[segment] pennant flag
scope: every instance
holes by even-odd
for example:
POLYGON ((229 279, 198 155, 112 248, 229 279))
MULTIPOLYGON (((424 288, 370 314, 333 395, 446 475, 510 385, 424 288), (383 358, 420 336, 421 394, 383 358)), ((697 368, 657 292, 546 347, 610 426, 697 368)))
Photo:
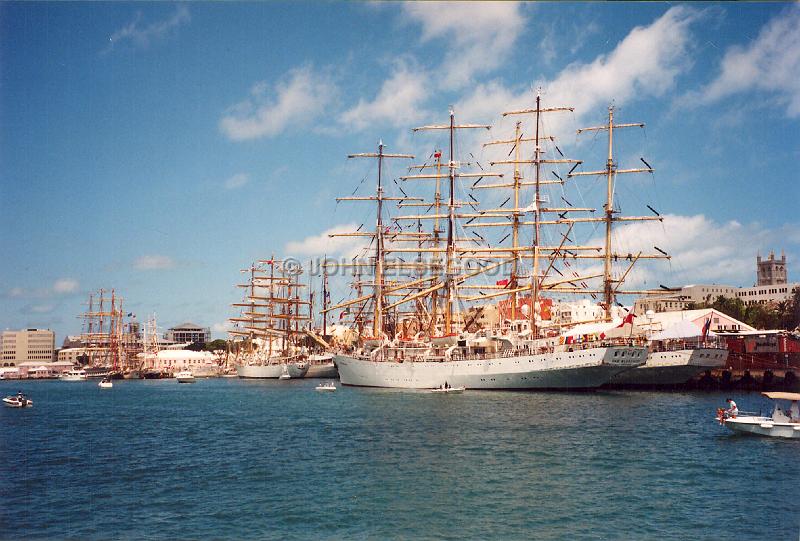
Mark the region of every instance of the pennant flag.
POLYGON ((496 281, 496 285, 501 286, 507 286, 509 282, 509 280, 508 279, 504 279, 502 280, 496 281))

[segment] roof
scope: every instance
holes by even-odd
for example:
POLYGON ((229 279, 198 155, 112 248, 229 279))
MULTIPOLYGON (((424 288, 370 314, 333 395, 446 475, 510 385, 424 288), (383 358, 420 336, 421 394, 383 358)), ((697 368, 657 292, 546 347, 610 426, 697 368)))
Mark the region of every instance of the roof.
POLYGON ((195 360, 212 361, 216 358, 212 353, 205 351, 177 350, 162 350, 157 353, 157 357, 162 360, 195 360))
POLYGON ((182 330, 199 330, 204 331, 208 328, 200 325, 189 322, 184 322, 184 323, 170 328, 169 331, 182 330))
POLYGON ((682 320, 675 324, 667 327, 660 332, 655 334, 650 338, 653 340, 662 340, 686 338, 700 336, 702 332, 695 323, 689 320, 682 320))
MULTIPOLYGON (((682 321, 695 321, 699 319, 705 319, 709 317, 719 317, 724 318, 733 322, 739 326, 740 331, 755 331, 756 329, 728 315, 711 308, 705 308, 703 309, 663 312, 657 312, 652 315, 652 322, 656 324, 660 323, 663 329, 670 327, 682 321)), ((635 321, 637 325, 646 325, 649 321, 645 315, 635 317, 635 321)))
POLYGON ((767 397, 773 399, 777 399, 795 401, 800 401, 800 393, 778 392, 763 392, 762 394, 767 397))

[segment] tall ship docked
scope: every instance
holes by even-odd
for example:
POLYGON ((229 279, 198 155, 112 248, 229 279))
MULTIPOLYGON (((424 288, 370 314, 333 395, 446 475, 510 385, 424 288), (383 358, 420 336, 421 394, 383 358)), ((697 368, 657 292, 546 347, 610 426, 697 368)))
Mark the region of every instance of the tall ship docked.
POLYGON ((377 160, 377 189, 374 196, 338 198, 374 202, 377 208, 374 231, 357 231, 330 235, 368 238, 372 252, 352 265, 370 278, 356 282, 356 297, 325 310, 343 310, 352 315, 361 340, 352 348, 338 353, 335 359, 343 385, 409 388, 436 388, 445 384, 480 389, 593 389, 646 362, 648 351, 644 340, 633 335, 624 324, 601 333, 570 340, 562 327, 550 324, 542 317, 542 294, 602 295, 603 321, 611 322, 618 294, 646 292, 619 289, 638 260, 669 258, 666 252, 617 254, 612 246, 612 228, 617 222, 661 220, 661 215, 624 217, 614 205, 616 175, 654 172, 644 159, 645 168, 619 169, 613 155, 614 131, 643 124, 615 124, 611 107, 606 125, 583 129, 578 132, 606 131, 609 140, 606 167, 598 171, 575 171, 582 162, 564 157, 553 136, 543 135, 543 115, 573 110, 569 108, 543 108, 537 94, 535 108, 503 113, 507 115, 530 115, 534 124, 526 137, 522 122, 517 122, 513 138, 486 143, 511 147, 506 158, 488 162, 490 166, 512 166, 513 179, 504 180, 505 174, 487 170, 477 161, 458 161, 455 156, 456 134, 461 130, 489 129, 489 125, 457 124, 452 109, 448 124, 424 126, 413 131, 441 130, 447 134, 447 159, 437 149, 426 163, 410 167, 414 173, 399 178, 404 182, 433 180, 432 198, 412 197, 398 184, 401 197, 388 197, 384 190, 385 159, 413 159, 412 155, 387 153, 381 142, 376 152, 348 156, 377 160), (606 177, 603 216, 580 216, 596 209, 575 207, 562 195, 565 205, 553 205, 543 189, 580 176, 606 177), (605 226, 605 242, 598 246, 577 245, 572 239, 575 224, 605 226), (510 313, 491 326, 478 323, 488 300, 505 297, 510 313), (400 207, 424 208, 420 213, 385 219, 384 206, 392 200, 400 207), (587 259, 603 260, 603 271, 577 273, 569 263, 587 259), (544 164, 572 168, 547 179, 541 171, 544 164), (557 228, 555 239, 546 243, 543 228, 557 228), (456 200, 456 186, 468 186, 466 197, 456 200), (507 232, 504 236, 479 233, 480 228, 507 232), (532 178, 524 178, 521 166, 532 166, 532 178), (531 242, 523 242, 523 230, 531 231, 531 242), (474 194, 485 193, 486 209, 474 194), (533 151, 526 155, 522 149, 532 141, 533 151), (528 204, 523 203, 523 194, 533 191, 528 204), (625 269, 614 271, 614 263, 623 262, 625 269), (430 230, 423 229, 422 222, 433 221, 430 230), (500 198, 490 196, 500 190, 507 190, 500 198), (413 262, 403 259, 412 253, 417 256, 413 262), (594 280, 602 280, 600 287, 589 285, 594 280), (503 276, 495 282, 488 276, 503 276))
POLYGON ((300 298, 300 288, 305 286, 298 281, 302 270, 274 258, 262 260, 242 272, 250 274, 248 283, 238 285, 246 291, 244 301, 232 305, 241 309, 241 315, 230 319, 235 328, 228 332, 237 341, 236 372, 239 378, 272 379, 303 378, 308 371, 309 363, 306 352, 300 342, 305 333, 301 328, 301 322, 310 320, 310 313, 301 313, 303 306, 309 307, 310 303, 300 298))

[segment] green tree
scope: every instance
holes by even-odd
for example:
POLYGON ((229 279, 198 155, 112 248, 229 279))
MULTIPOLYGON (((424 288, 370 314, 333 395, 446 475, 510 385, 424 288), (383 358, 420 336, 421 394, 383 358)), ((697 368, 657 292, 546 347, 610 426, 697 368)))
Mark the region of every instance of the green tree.
POLYGON ((212 341, 205 344, 205 348, 207 351, 211 351, 226 350, 228 342, 223 339, 216 339, 212 341))

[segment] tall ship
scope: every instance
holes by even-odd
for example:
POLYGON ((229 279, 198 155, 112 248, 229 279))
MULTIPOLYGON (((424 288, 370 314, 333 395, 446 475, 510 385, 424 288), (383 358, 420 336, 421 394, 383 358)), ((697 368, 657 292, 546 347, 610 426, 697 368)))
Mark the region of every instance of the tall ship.
POLYGON ((669 258, 666 252, 617 254, 612 245, 612 228, 619 222, 662 220, 661 216, 622 216, 613 203, 617 175, 654 172, 644 159, 645 168, 618 168, 613 155, 615 131, 644 124, 615 124, 611 107, 606 125, 581 129, 577 133, 606 131, 608 139, 608 156, 604 170, 577 171, 582 161, 565 158, 553 136, 544 135, 542 118, 547 114, 573 110, 565 107, 543 108, 539 94, 534 108, 503 113, 533 119, 526 137, 522 122, 517 122, 513 137, 485 144, 510 147, 506 157, 487 163, 491 167, 511 167, 514 176, 488 170, 476 160, 460 161, 455 157, 456 135, 462 130, 490 129, 486 125, 458 124, 451 108, 448 124, 415 127, 414 132, 438 130, 447 134, 447 152, 436 149, 425 163, 411 166, 411 174, 400 177, 401 182, 434 181, 426 197, 411 197, 399 183, 399 198, 385 195, 385 159, 413 159, 412 155, 387 153, 381 142, 376 153, 352 154, 350 158, 370 158, 377 161, 377 189, 375 195, 337 199, 375 202, 375 229, 330 235, 363 237, 370 241, 370 254, 351 263, 369 279, 357 281, 356 297, 326 309, 355 314, 353 322, 360 336, 359 343, 334 357, 343 385, 408 388, 436 388, 445 384, 476 389, 593 389, 646 362, 648 352, 645 342, 626 330, 625 326, 574 340, 567 339, 564 329, 547 323, 542 316, 542 295, 602 295, 603 321, 611 322, 617 295, 643 292, 620 289, 633 266, 638 260, 669 258), (596 209, 576 207, 561 195, 564 205, 553 205, 544 189, 584 175, 605 178, 605 196, 603 216, 582 216, 596 209), (573 228, 577 223, 603 227, 605 242, 597 246, 575 244, 573 228), (511 312, 492 325, 480 325, 481 312, 497 298, 505 298, 511 312), (421 213, 385 218, 384 209, 391 200, 399 207, 421 208, 421 213), (578 272, 576 263, 590 258, 603 261, 602 271, 578 272), (547 179, 541 170, 545 166, 572 168, 547 179), (547 242, 544 229, 557 229, 547 242), (456 188, 460 187, 467 195, 457 199, 456 188), (522 173, 523 165, 532 171, 526 179, 522 173), (532 142, 532 153, 522 150, 532 142), (625 269, 614 268, 621 261, 625 269), (431 229, 422 226, 430 220, 431 229))
POLYGON ((139 363, 138 354, 142 349, 139 324, 132 313, 126 313, 123 307, 123 298, 113 289, 109 291, 101 289, 89 294, 86 311, 77 317, 83 320, 82 331, 79 337, 70 337, 70 343, 63 348, 59 355, 85 367, 88 377, 102 377, 111 376, 119 378, 133 376, 138 377, 139 363))
POLYGON ((300 323, 310 320, 310 302, 300 298, 300 288, 305 287, 299 281, 301 269, 273 257, 268 260, 261 260, 242 272, 250 275, 247 283, 237 285, 245 290, 244 300, 232 305, 242 310, 240 315, 230 319, 234 326, 229 332, 236 345, 236 372, 239 378, 272 379, 303 378, 309 370, 308 354, 301 343, 301 337, 305 335, 300 323), (304 314, 303 306, 307 308, 304 314))

